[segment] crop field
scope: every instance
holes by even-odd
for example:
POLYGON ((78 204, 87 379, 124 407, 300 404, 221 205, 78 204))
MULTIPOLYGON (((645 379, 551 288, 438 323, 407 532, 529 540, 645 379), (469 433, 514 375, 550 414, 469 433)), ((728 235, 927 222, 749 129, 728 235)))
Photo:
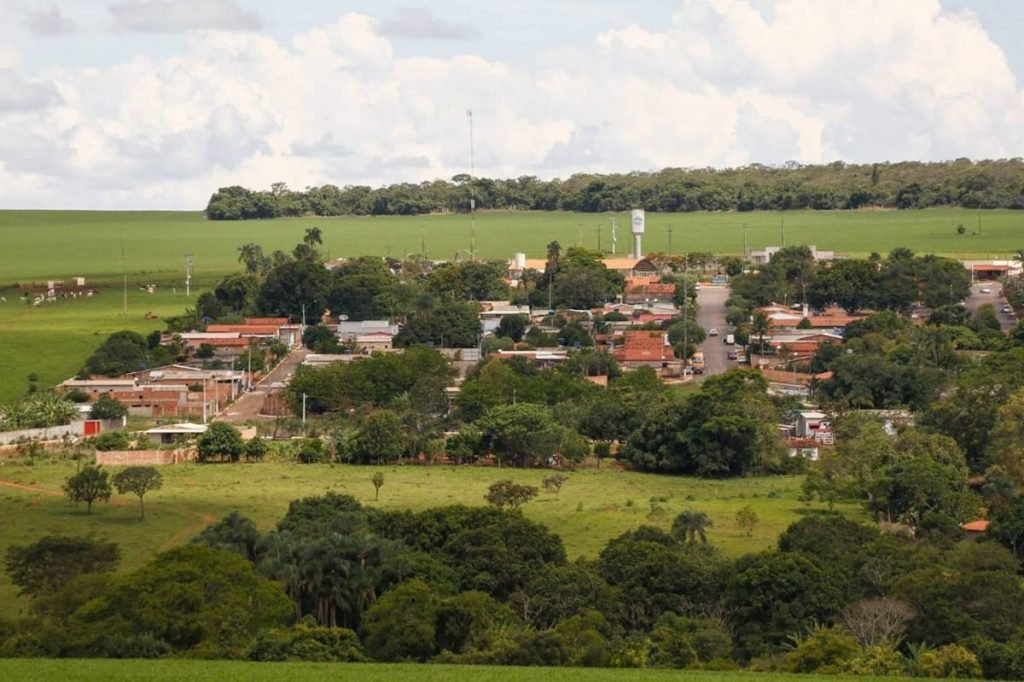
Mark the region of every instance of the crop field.
POLYGON ((221 682, 238 680, 276 682, 281 679, 366 681, 407 682, 439 681, 512 682, 541 679, 557 682, 581 679, 603 682, 635 680, 686 682, 728 682, 736 680, 787 682, 886 682, 897 678, 867 676, 764 674, 731 671, 721 672, 676 670, 598 669, 400 664, 306 663, 255 663, 230 661, 157 660, 144 662, 128 660, 26 660, 0 660, 0 677, 13 680, 61 680, 69 682, 101 679, 114 682, 140 679, 139 664, 145 665, 144 679, 155 682, 201 682, 207 680, 221 682))
MULTIPOLYGON (((253 519, 261 529, 269 529, 283 516, 291 500, 332 491, 352 495, 371 508, 422 510, 450 504, 482 505, 489 483, 504 478, 539 486, 546 471, 473 467, 411 466, 384 467, 385 483, 376 502, 370 478, 378 468, 342 465, 306 465, 287 463, 180 465, 164 467, 164 487, 146 497, 146 521, 138 521, 138 499, 119 498, 96 504, 90 516, 61 497, 60 486, 77 468, 73 460, 52 455, 39 459, 33 467, 24 461, 0 460, 0 517, 18 521, 0 526, 0 552, 10 544, 29 543, 48 533, 93 534, 116 541, 122 548, 122 569, 134 569, 156 553, 188 541, 210 523, 235 510, 253 519)), ((609 539, 645 523, 668 529, 675 515, 688 508, 706 512, 714 523, 708 542, 734 555, 771 548, 782 530, 806 514, 827 513, 821 504, 806 505, 798 500, 802 477, 777 477, 734 479, 720 481, 647 474, 604 468, 572 471, 559 496, 544 491, 522 508, 527 517, 547 525, 562 537, 570 557, 595 556, 609 539), (748 504, 760 517, 750 536, 736 525, 735 512, 748 504)), ((0 615, 11 615, 24 607, 5 577, 0 577, 0 615)), ((852 505, 840 505, 836 509, 851 516, 859 513, 852 505)))
MULTIPOLYGON (((9 211, 0 211, 0 233, 4 243, 0 255, 0 287, 17 281, 81 275, 110 280, 127 271, 131 278, 183 278, 185 253, 194 253, 196 274, 210 279, 236 269, 236 247, 247 242, 260 243, 268 254, 275 249, 290 250, 309 226, 319 226, 324 234, 324 249, 332 257, 372 254, 398 256, 425 251, 431 258, 446 259, 470 249, 471 224, 468 214, 398 217, 310 217, 262 221, 208 222, 197 212, 9 211)), ((646 251, 669 251, 668 228, 672 227, 672 252, 698 251, 741 254, 744 224, 751 248, 780 244, 784 226, 786 244, 814 244, 821 248, 859 256, 903 246, 922 252, 981 257, 1004 256, 1024 246, 1024 211, 996 210, 927 209, 900 211, 853 211, 647 214, 646 251), (956 235, 956 226, 963 224, 967 234, 956 235)), ((596 250, 599 231, 602 250, 611 251, 611 218, 617 218, 619 255, 630 250, 628 217, 624 214, 591 214, 560 212, 479 212, 475 219, 476 250, 480 257, 509 258, 519 250, 532 257, 542 257, 547 243, 556 239, 564 248, 578 243, 596 250)))

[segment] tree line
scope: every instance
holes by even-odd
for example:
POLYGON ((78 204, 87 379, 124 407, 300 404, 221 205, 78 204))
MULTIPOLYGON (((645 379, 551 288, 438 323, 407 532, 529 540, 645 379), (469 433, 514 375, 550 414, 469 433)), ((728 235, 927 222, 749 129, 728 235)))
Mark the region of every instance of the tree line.
POLYGON ((285 183, 275 183, 266 191, 234 186, 220 188, 212 195, 204 212, 210 220, 262 219, 306 215, 406 215, 469 211, 472 199, 481 210, 559 210, 583 212, 623 211, 636 208, 663 212, 781 210, 830 210, 878 207, 904 209, 935 207, 996 208, 1024 209, 1024 162, 1020 159, 971 161, 963 158, 952 161, 852 164, 837 162, 821 165, 787 164, 781 168, 757 164, 735 168, 667 168, 659 171, 606 174, 577 174, 565 179, 543 180, 533 176, 495 180, 461 174, 447 180, 394 184, 384 187, 323 185, 300 191, 289 190, 285 183))
MULTIPOLYGON (((121 554, 116 544, 97 538, 48 537, 7 550, 4 569, 30 602, 28 616, 0 622, 0 655, 7 657, 222 658, 261 661, 408 661, 498 665, 716 669, 889 676, 1021 678, 1024 674, 1024 632, 1018 616, 1024 606, 1018 560, 1003 542, 969 542, 954 534, 896 535, 831 514, 808 516, 785 529, 772 550, 732 558, 713 548, 714 528, 699 509, 679 512, 668 531, 644 524, 611 540, 593 557, 570 561, 559 537, 513 508, 449 506, 420 511, 382 511, 346 495, 329 494, 294 501, 274 527, 261 533, 252 521, 234 512, 204 530, 191 544, 164 552, 136 570, 114 575, 121 554)), ((741 518, 749 529, 757 520, 748 507, 741 518)))

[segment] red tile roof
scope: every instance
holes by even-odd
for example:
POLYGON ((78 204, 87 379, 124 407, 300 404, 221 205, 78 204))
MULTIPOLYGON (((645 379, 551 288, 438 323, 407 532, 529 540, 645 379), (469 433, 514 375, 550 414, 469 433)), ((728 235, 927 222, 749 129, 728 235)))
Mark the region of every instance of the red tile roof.
POLYGON ((986 532, 990 521, 984 520, 975 520, 961 524, 961 528, 965 531, 972 532, 986 532))
POLYGON ((624 335, 624 341, 622 357, 626 362, 659 362, 673 359, 673 354, 671 346, 666 345, 666 333, 661 331, 626 331, 624 335))
POLYGON ((251 318, 245 318, 245 325, 273 325, 280 326, 288 324, 288 318, 282 317, 255 317, 251 318))
POLYGON ((279 332, 280 325, 275 325, 271 324, 265 325, 254 325, 212 324, 207 327, 207 332, 223 333, 225 332, 245 334, 266 335, 275 335, 279 332))

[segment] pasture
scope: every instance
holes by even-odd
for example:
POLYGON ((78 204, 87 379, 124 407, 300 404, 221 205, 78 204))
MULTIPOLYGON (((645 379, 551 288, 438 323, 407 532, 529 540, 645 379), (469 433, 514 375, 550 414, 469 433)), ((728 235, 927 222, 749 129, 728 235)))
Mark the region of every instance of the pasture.
MULTIPOLYGON (((0 460, 0 516, 18 521, 0 526, 0 552, 10 545, 28 543, 50 533, 94 535, 115 541, 122 547, 122 570, 135 569, 154 554, 190 540, 208 524, 236 510, 249 517, 263 530, 269 529, 285 514, 289 501, 332 491, 353 496, 369 507, 421 510, 450 504, 480 505, 491 482, 506 478, 539 487, 547 471, 474 467, 408 466, 377 467, 281 463, 182 465, 163 467, 164 486, 146 497, 146 520, 139 522, 137 498, 115 498, 108 504, 96 503, 90 516, 61 497, 60 486, 77 469, 74 460, 51 454, 31 465, 22 460, 0 460), (386 478, 376 502, 371 476, 380 469, 386 478)), ((713 522, 708 541, 732 556, 770 548, 784 528, 807 514, 826 512, 822 504, 807 505, 798 500, 802 476, 709 480, 628 472, 605 467, 572 472, 558 496, 545 490, 522 508, 527 517, 544 524, 561 536, 570 557, 596 556, 609 539, 646 523, 668 529, 677 513, 689 508, 706 512, 713 522), (735 512, 749 504, 760 518, 750 535, 736 525, 735 512)), ((12 616, 26 607, 4 575, 0 576, 0 616, 12 616)), ((853 505, 840 505, 837 509, 852 516, 860 513, 853 505)))
POLYGON ((583 678, 597 682, 616 682, 630 680, 689 682, 730 682, 735 680, 790 682, 886 682, 895 678, 869 676, 762 674, 733 671, 723 672, 657 669, 597 669, 403 664, 310 663, 306 662, 259 663, 233 661, 155 660, 142 661, 93 659, 80 660, 12 659, 0 662, 0 677, 15 680, 46 680, 59 679, 68 682, 102 679, 111 682, 144 679, 155 682, 192 682, 236 680, 276 682, 281 679, 366 681, 407 682, 437 681, 512 682, 541 679, 559 682, 583 678))

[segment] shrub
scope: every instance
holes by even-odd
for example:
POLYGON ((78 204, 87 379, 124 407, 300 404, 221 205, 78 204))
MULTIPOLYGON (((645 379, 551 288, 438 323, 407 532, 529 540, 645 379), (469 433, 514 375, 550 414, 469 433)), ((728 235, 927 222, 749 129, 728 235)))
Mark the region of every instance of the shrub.
POLYGON ((981 677, 981 666, 977 658, 971 651, 957 644, 949 644, 921 654, 916 667, 916 674, 923 677, 942 678, 953 677, 958 678, 976 678, 981 677))
POLYGON ((131 440, 127 432, 123 431, 108 431, 97 436, 92 439, 92 444, 95 449, 99 451, 106 451, 125 450, 130 448, 131 444, 131 440))

